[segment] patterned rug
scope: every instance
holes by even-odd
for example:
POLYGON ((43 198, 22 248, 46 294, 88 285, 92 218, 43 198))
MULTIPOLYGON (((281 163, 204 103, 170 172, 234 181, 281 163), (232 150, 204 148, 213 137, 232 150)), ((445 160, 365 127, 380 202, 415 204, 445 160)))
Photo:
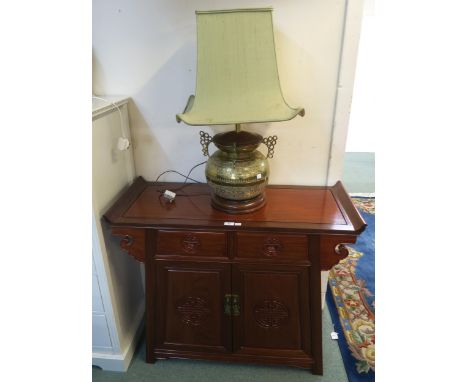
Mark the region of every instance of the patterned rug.
POLYGON ((349 256, 330 270, 327 294, 327 302, 335 329, 339 336, 338 340, 340 349, 348 377, 350 382, 360 382, 375 381, 375 232, 375 198, 365 197, 353 197, 352 200, 362 215, 368 226, 364 232, 359 237, 356 244, 348 247, 349 251, 349 256))

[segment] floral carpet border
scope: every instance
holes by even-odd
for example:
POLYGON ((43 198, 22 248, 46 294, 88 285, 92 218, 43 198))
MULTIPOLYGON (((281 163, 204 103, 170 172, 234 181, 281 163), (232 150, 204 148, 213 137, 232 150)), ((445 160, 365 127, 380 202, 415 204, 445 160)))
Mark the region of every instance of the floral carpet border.
MULTIPOLYGON (((365 281, 356 278, 355 271, 358 261, 364 254, 348 246, 349 253, 348 257, 343 260, 330 270, 329 277, 329 286, 337 311, 342 330, 347 344, 352 356, 356 359, 356 369, 358 373, 366 373, 370 370, 375 371, 375 324, 374 303, 372 298, 372 308, 368 303, 366 297, 374 297, 372 293, 365 287, 365 281)), ((352 199, 356 207, 367 213, 375 214, 375 198, 352 198, 352 199)))
POLYGON ((353 197, 351 198, 354 204, 357 208, 362 210, 367 213, 369 213, 373 215, 375 215, 375 198, 363 197, 353 197))
POLYGON ((340 321, 347 343, 352 355, 357 359, 356 367, 358 372, 368 372, 370 369, 375 370, 375 318, 374 314, 366 301, 364 294, 371 294, 365 287, 362 280, 357 280, 351 270, 354 266, 358 258, 363 254, 348 247, 350 253, 347 258, 334 267, 330 272, 329 277, 329 282, 330 288, 338 313, 340 321))

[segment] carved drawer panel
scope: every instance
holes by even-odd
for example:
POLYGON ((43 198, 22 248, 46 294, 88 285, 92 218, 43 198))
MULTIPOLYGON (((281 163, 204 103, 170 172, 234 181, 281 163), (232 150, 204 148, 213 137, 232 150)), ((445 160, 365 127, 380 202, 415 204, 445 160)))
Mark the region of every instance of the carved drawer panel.
POLYGON ((226 238, 225 233, 219 232, 207 232, 185 231, 171 231, 161 230, 157 232, 156 255, 171 255, 188 256, 211 257, 227 257, 226 242, 226 238))
POLYGON ((308 243, 306 235, 292 235, 282 234, 260 233, 237 233, 237 252, 236 256, 242 258, 254 258, 277 259, 307 259, 307 247, 308 243))

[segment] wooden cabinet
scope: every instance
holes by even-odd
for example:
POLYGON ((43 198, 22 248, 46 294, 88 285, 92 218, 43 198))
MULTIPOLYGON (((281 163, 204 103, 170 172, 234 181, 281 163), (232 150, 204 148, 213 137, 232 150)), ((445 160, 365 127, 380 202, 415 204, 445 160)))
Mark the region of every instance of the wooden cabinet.
POLYGON ((146 277, 146 322, 147 362, 165 358, 188 358, 287 365, 311 369, 314 374, 322 374, 321 313, 320 270, 326 270, 348 254, 342 243, 352 243, 366 226, 340 184, 330 188, 308 187, 286 188, 268 188, 267 197, 277 201, 254 213, 236 216, 224 214, 211 208, 206 186, 192 184, 173 204, 161 202, 159 191, 169 186, 146 182, 141 177, 106 214, 106 218, 113 228, 113 234, 122 236, 121 247, 138 260, 145 263, 146 277))

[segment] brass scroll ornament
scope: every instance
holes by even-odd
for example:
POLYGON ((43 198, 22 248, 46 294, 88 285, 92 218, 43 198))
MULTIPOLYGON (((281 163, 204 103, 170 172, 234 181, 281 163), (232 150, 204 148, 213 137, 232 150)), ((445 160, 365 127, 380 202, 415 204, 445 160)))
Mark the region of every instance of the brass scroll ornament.
POLYGON ((200 131, 200 143, 202 147, 202 152, 204 156, 209 156, 208 146, 212 141, 213 139, 214 138, 207 133, 202 131, 200 131))
POLYGON ((276 135, 272 136, 271 136, 263 138, 262 142, 266 145, 268 149, 267 158, 273 158, 274 152, 274 147, 276 144, 278 139, 276 135))

